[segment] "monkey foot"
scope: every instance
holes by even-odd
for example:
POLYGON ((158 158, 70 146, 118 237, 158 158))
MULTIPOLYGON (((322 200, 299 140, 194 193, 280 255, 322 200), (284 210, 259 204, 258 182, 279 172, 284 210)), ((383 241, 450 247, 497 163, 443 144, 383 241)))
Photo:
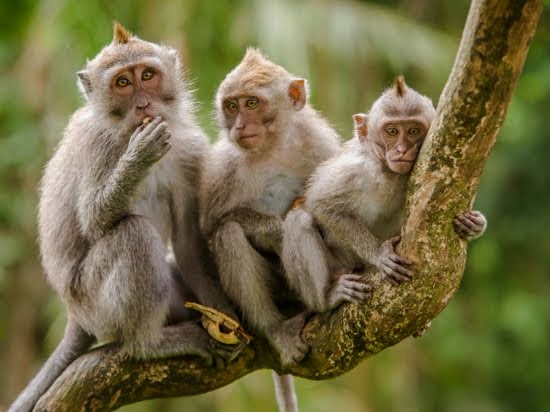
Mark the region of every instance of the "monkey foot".
POLYGON ((349 302, 364 303, 370 298, 373 290, 373 286, 371 283, 365 282, 365 277, 360 275, 352 274, 341 274, 329 292, 328 299, 328 309, 331 309, 344 302, 349 302))
POLYGON ((309 351, 310 347, 302 338, 301 333, 307 319, 308 314, 303 312, 277 325, 272 332, 271 337, 271 342, 279 352, 281 361, 285 365, 291 365, 299 362, 306 356, 309 351))

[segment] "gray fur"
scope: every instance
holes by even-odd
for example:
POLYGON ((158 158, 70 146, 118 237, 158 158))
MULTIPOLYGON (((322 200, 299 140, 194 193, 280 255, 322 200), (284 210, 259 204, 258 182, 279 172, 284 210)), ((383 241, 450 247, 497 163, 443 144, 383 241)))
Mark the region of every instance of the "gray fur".
POLYGON ((62 371, 96 340, 118 343, 126 355, 141 358, 193 354, 212 362, 213 355, 207 333, 194 321, 166 327, 170 304, 178 301, 176 285, 167 257, 170 247, 174 253, 176 265, 201 302, 235 316, 217 281, 205 272, 206 244, 198 228, 197 187, 199 166, 208 147, 207 139, 195 121, 191 96, 179 70, 179 60, 174 50, 132 37, 128 44, 108 46, 87 65, 84 88, 87 103, 72 116, 57 150, 46 166, 41 184, 38 223, 41 258, 47 277, 67 308, 69 321, 63 340, 39 373, 9 409, 13 412, 29 411, 62 371), (108 86, 114 71, 137 64, 150 64, 164 73, 162 86, 144 107, 153 107, 160 116, 147 125, 138 127, 132 117, 134 106, 117 103, 108 86), (113 104, 120 105, 115 115, 111 110, 113 104))
MULTIPOLYGON (((387 90, 374 104, 368 116, 368 137, 366 115, 356 115, 356 138, 346 143, 343 152, 320 165, 308 183, 303 208, 293 210, 287 215, 284 225, 282 257, 286 275, 292 288, 297 291, 308 308, 318 311, 329 310, 343 302, 363 302, 369 297, 370 289, 366 277, 352 274, 355 268, 367 273, 372 267, 380 270, 394 284, 410 280, 413 272, 408 269, 410 262, 395 253, 394 248, 404 221, 406 190, 411 171, 400 173, 391 170, 386 157, 387 149, 381 136, 384 123, 411 118, 428 127, 436 113, 430 100, 407 87, 401 78, 401 96, 392 89, 387 90)), ((486 220, 480 212, 470 212, 458 216, 454 224, 459 234, 468 239, 478 237, 486 227, 486 220)))
MULTIPOLYGON (((265 253, 278 255, 281 250, 284 216, 294 200, 303 193, 306 180, 320 163, 340 151, 339 136, 321 116, 307 104, 302 108, 294 108, 287 96, 287 88, 295 79, 283 70, 274 83, 253 88, 254 81, 243 64, 230 73, 220 87, 216 100, 217 113, 221 123, 219 138, 205 161, 200 188, 201 227, 206 235, 217 264, 222 285, 228 295, 241 311, 248 324, 265 335, 280 354, 282 362, 286 364, 295 363, 304 357, 309 347, 301 339, 300 333, 305 319, 303 315, 287 320, 277 309, 273 300, 273 284, 277 281, 272 263, 265 258, 265 253), (226 127, 222 104, 226 97, 224 93, 249 96, 259 95, 264 97, 274 114, 273 124, 269 128, 268 142, 262 150, 243 150, 232 137, 231 128, 226 127), (244 76, 248 83, 243 86, 239 76, 244 76), (249 87, 244 91, 238 87, 249 87)), ((261 60, 258 66, 273 67, 272 63, 261 60)))

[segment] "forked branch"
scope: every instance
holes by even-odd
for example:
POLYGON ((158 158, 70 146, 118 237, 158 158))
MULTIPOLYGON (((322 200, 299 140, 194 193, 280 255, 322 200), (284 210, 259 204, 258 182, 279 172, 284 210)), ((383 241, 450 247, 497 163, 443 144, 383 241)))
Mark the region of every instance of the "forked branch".
POLYGON ((217 370, 194 358, 165 359, 142 361, 122 359, 113 347, 99 348, 81 357, 70 366, 41 399, 35 410, 111 410, 127 404, 157 397, 185 396, 214 390, 260 368, 270 368, 311 379, 324 379, 343 374, 368 357, 406 338, 436 316, 448 303, 459 287, 466 259, 466 245, 453 231, 452 223, 454 215, 469 208, 473 202, 481 173, 502 123, 522 68, 543 7, 543 0, 473 0, 454 67, 439 102, 438 111, 415 167, 408 193, 408 211, 399 248, 400 253, 414 260, 416 276, 413 282, 395 288, 376 274, 379 287, 367 305, 344 305, 333 313, 317 315, 306 326, 304 334, 313 349, 303 362, 291 369, 283 370, 266 344, 257 338, 227 369, 217 370))

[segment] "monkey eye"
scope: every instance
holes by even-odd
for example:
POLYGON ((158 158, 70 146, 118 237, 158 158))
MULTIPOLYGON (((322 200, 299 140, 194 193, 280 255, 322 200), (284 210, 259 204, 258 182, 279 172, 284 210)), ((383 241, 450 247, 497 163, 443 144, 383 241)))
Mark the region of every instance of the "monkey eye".
POLYGON ((413 127, 408 130, 408 134, 411 136, 416 136, 420 135, 420 128, 416 127, 413 127))
POLYGON ((250 109, 254 109, 258 107, 259 103, 259 102, 258 98, 254 97, 247 99, 246 103, 246 107, 250 109))
POLYGON ((116 80, 116 84, 117 86, 122 88, 126 87, 131 84, 129 80, 127 78, 123 77, 120 78, 116 80))
POLYGON ((155 74, 152 70, 144 70, 142 74, 142 79, 145 80, 149 80, 153 78, 155 74))
POLYGON ((387 135, 393 137, 397 136, 399 132, 397 128, 393 127, 387 127, 385 131, 387 135))
POLYGON ((237 111, 238 110, 238 106, 236 102, 232 100, 226 103, 226 108, 229 112, 233 113, 237 111))

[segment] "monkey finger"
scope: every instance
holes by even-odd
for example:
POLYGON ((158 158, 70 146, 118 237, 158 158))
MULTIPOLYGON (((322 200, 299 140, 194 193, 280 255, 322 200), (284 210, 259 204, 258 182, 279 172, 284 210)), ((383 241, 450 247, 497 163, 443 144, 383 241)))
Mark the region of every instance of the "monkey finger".
MULTIPOLYGON (((157 124, 154 128, 150 129, 150 133, 151 139, 158 139, 162 133, 164 133, 168 127, 167 123, 163 121, 163 122, 157 124)), ((153 124, 154 123, 150 123, 147 127, 153 124)))
POLYGON ((395 269, 390 266, 387 266, 388 269, 386 273, 390 278, 396 281, 400 284, 404 282, 410 282, 413 276, 410 274, 403 273, 395 269))
POLYGON ((158 116, 153 119, 153 120, 146 124, 142 124, 143 128, 143 129, 147 131, 147 133, 151 133, 162 121, 162 120, 161 116, 158 116))
POLYGON ((402 257, 396 254, 390 254, 388 257, 391 261, 397 264, 402 265, 411 265, 412 263, 413 262, 404 257, 402 257))
POLYGON ((359 282, 365 279, 365 276, 354 274, 346 274, 348 273, 341 275, 339 279, 340 279, 343 281, 350 281, 359 282))
POLYGON ((395 263, 392 261, 386 261, 385 264, 392 269, 392 271, 396 272, 410 279, 414 276, 414 272, 405 267, 400 264, 395 263))
POLYGON ((381 271, 384 273, 386 279, 393 285, 396 286, 398 286, 402 283, 393 278, 393 272, 388 268, 381 271))
POLYGON ((454 223, 455 229, 460 231, 464 233, 469 233, 471 230, 471 228, 469 227, 459 219, 455 219, 453 223, 454 223))
POLYGON ((351 299, 345 299, 352 302, 356 302, 360 303, 364 302, 370 298, 371 294, 370 292, 366 292, 366 293, 356 290, 352 289, 348 289, 344 291, 345 298, 346 297, 352 298, 351 299))
POLYGON ((394 247, 400 242, 401 238, 401 236, 399 235, 393 237, 388 240, 393 247, 394 247))
POLYGON ((166 141, 171 137, 171 133, 169 130, 165 129, 158 135, 156 139, 159 141, 166 141))

